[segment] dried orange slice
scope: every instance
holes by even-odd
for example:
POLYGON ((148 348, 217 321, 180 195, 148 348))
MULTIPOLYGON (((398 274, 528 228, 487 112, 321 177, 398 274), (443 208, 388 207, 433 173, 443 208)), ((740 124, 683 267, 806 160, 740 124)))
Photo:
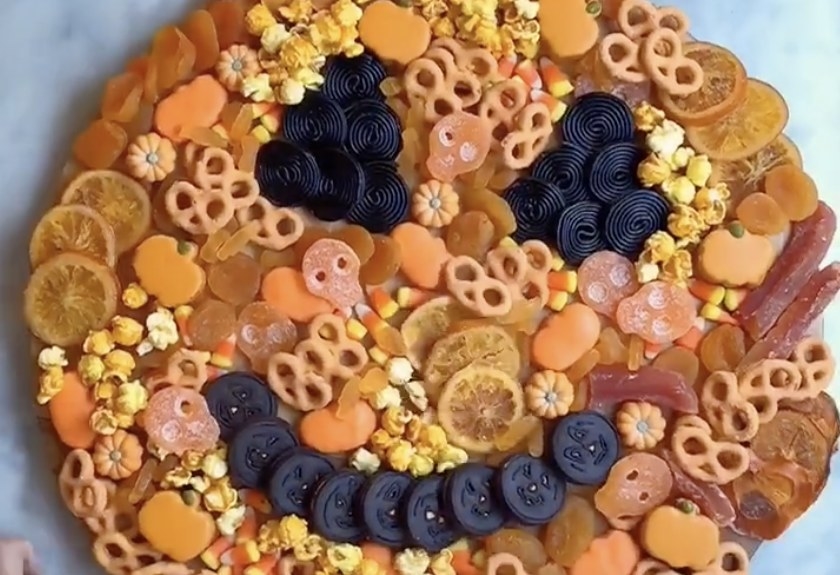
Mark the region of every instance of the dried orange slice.
POLYGON ((58 253, 75 252, 87 255, 111 267, 116 263, 116 246, 115 235, 112 228, 104 218, 91 208, 81 205, 59 205, 47 212, 38 223, 31 238, 29 251, 31 267, 35 268, 58 253))
POLYGON ((112 227, 116 238, 116 250, 119 255, 135 246, 142 238, 151 226, 151 202, 148 192, 140 183, 118 172, 110 170, 84 171, 68 185, 61 197, 61 204, 79 204, 87 206, 100 214, 112 227))
POLYGON ((744 159, 733 161, 722 161, 714 162, 712 175, 710 180, 711 184, 726 183, 731 193, 732 214, 743 198, 753 193, 761 190, 761 186, 765 173, 780 165, 793 164, 802 168, 802 157, 796 145, 785 135, 781 134, 771 143, 752 155, 744 159))
POLYGON ((493 450, 496 440, 507 432, 512 423, 523 417, 524 401, 522 388, 518 382, 504 371, 480 364, 474 364, 456 373, 444 386, 438 402, 438 415, 440 424, 444 429, 452 443, 474 453, 487 453, 493 450))
POLYGON ((693 42, 683 47, 684 55, 698 62, 704 71, 704 81, 699 91, 685 97, 674 97, 660 90, 658 94, 662 106, 669 116, 686 126, 707 126, 731 112, 743 102, 747 89, 747 73, 742 63, 733 53, 718 45, 701 42, 693 42))
POLYGON ((45 343, 64 347, 82 343, 90 331, 103 328, 116 312, 119 293, 117 278, 108 266, 84 255, 72 253, 62 253, 51 258, 34 270, 24 294, 24 313, 31 332, 45 343))
POLYGON ((707 154, 711 159, 733 161, 746 158, 768 145, 781 133, 788 121, 789 112, 785 101, 775 88, 761 81, 750 78, 747 83, 747 92, 744 101, 730 113, 711 125, 702 127, 690 126, 686 127, 686 134, 690 144, 699 154, 707 154))

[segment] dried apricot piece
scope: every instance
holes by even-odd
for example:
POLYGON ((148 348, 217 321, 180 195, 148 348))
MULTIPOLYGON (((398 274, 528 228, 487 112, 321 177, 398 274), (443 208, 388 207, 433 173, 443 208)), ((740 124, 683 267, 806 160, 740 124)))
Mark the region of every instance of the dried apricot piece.
POLYGON ((477 211, 482 212, 491 220, 495 232, 493 240, 497 241, 506 236, 510 235, 516 230, 517 224, 510 205, 496 194, 483 188, 462 191, 459 198, 461 212, 477 211))
POLYGON ((599 354, 599 361, 601 364, 608 365, 619 363, 625 364, 628 359, 628 349, 618 331, 612 327, 606 327, 600 333, 598 342, 595 348, 599 354))
POLYGON ((501 553, 509 553, 519 558, 523 566, 528 573, 534 573, 548 562, 548 556, 542 542, 533 534, 522 529, 506 528, 496 532, 485 539, 485 550, 488 555, 493 555, 501 553))
POLYGON ((224 50, 241 40, 244 34, 245 22, 245 11, 242 3, 237 0, 215 0, 208 5, 206 9, 215 22, 217 38, 220 49, 224 50))
POLYGON ((568 495, 563 508, 561 512, 553 518, 546 528, 543 539, 545 549, 552 560, 561 566, 570 567, 582 556, 596 536, 596 513, 594 508, 588 500, 576 495, 568 495))
POLYGON ((758 433, 751 443, 752 450, 762 461, 772 461, 776 459, 790 461, 800 466, 817 478, 822 477, 826 471, 833 444, 821 432, 810 416, 800 412, 782 409, 769 423, 760 426, 758 433))
POLYGON ((194 10, 187 18, 182 27, 183 32, 195 48, 196 53, 195 57, 194 70, 200 72, 207 70, 215 66, 219 58, 220 49, 215 22, 211 13, 206 10, 194 10))
POLYGON ((143 91, 143 77, 131 72, 128 72, 112 77, 106 84, 101 105, 101 114, 103 119, 123 123, 127 123, 133 120, 139 112, 143 91))
POLYGON ((259 290, 261 283, 261 269, 259 263, 250 256, 244 253, 238 253, 227 259, 213 264, 208 268, 207 280, 210 291, 221 300, 234 305, 242 305, 252 301, 259 290))
POLYGON ((686 382, 692 387, 696 384, 699 372, 700 362, 696 354, 686 348, 678 346, 674 346, 664 351, 657 356, 652 363, 653 367, 660 369, 677 373, 683 376, 686 382))
POLYGON ((765 193, 756 192, 745 197, 736 208, 736 215, 748 232, 760 235, 775 235, 783 232, 789 227, 789 218, 778 203, 772 196, 765 193))
POLYGON ((386 235, 376 234, 372 236, 374 247, 373 253, 366 263, 362 265, 360 272, 360 280, 367 285, 380 285, 386 282, 395 276, 401 265, 402 257, 399 245, 394 239, 386 235))
POLYGON ((237 168, 241 171, 250 173, 254 172, 258 152, 262 144, 257 138, 249 134, 244 136, 242 139, 234 143, 234 156, 237 168))
POLYGON ((103 119, 99 119, 91 123, 75 140, 72 148, 75 159, 85 167, 93 169, 105 169, 111 167, 124 152, 128 144, 128 135, 124 128, 115 122, 103 119))
POLYGON ((704 367, 710 372, 719 371, 734 371, 742 360, 746 352, 745 334, 740 327, 727 324, 720 324, 707 333, 703 338, 700 344, 699 353, 700 359, 704 367))
POLYGON ((340 419, 344 419, 352 413, 356 405, 361 399, 361 391, 360 387, 361 381, 359 377, 353 377, 344 384, 338 397, 336 415, 340 419))
POLYGON ((152 49, 152 59, 157 63, 157 86, 159 90, 168 90, 180 81, 186 78, 193 69, 196 59, 196 47, 181 30, 171 24, 160 29, 154 37, 152 49))
POLYGON ((373 256, 375 249, 374 241, 372 235, 362 226, 351 224, 338 229, 333 232, 331 238, 347 243, 359 258, 361 264, 365 264, 373 256))
POLYGON ((319 240, 330 237, 330 232, 325 228, 318 226, 307 226, 299 239, 292 247, 293 251, 297 257, 298 264, 302 261, 303 257, 310 246, 319 240))
POLYGON ((481 262, 494 243, 495 229, 491 220, 484 212, 476 211, 470 211, 457 214, 446 230, 446 248, 453 256, 466 255, 481 262))
POLYGON ((290 352, 298 340, 298 331, 292 320, 281 313, 265 302, 255 301, 242 308, 237 321, 237 347, 250 361, 252 369, 260 373, 265 373, 271 356, 280 352, 290 352))
POLYGON ((784 213, 791 221, 798 222, 809 217, 816 211, 819 199, 816 185, 812 178, 799 167, 791 164, 775 167, 766 173, 764 181, 764 192, 776 201, 784 213))

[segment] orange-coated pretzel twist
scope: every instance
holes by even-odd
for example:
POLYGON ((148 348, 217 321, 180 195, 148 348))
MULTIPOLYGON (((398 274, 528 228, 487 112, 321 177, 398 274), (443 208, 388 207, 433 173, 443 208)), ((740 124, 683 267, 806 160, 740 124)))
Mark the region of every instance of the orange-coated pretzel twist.
POLYGON ((631 83, 640 83, 646 81, 648 77, 640 62, 640 45, 622 33, 611 33, 603 38, 598 47, 600 60, 611 76, 620 81, 631 83))
POLYGON ((333 389, 323 376, 310 370, 306 360, 295 353, 280 352, 272 355, 268 362, 267 373, 267 382, 269 386, 286 405, 303 412, 319 409, 329 404, 333 397, 333 389))
POLYGON ((624 0, 621 4, 617 13, 616 19, 619 30, 628 38, 635 41, 641 40, 656 31, 665 28, 673 31, 682 39, 686 37, 690 26, 687 16, 680 10, 672 7, 658 8, 647 0, 624 0))
POLYGON ((760 424, 769 423, 778 413, 779 402, 784 399, 794 398, 802 382, 802 375, 796 364, 785 360, 766 359, 748 368, 739 378, 739 394, 747 401, 754 405, 757 411, 760 424))
POLYGON ((815 398, 828 387, 834 376, 836 368, 836 362, 828 345, 819 338, 807 338, 797 345, 790 360, 798 367, 802 376, 802 381, 799 388, 789 397, 794 400, 815 398))
POLYGON ((515 298, 521 296, 527 299, 538 299, 541 306, 546 305, 549 297, 548 276, 551 260, 551 252, 543 242, 530 240, 521 246, 500 246, 490 251, 487 256, 486 269, 490 276, 507 284, 515 298))
POLYGON ((163 555, 148 544, 133 541, 123 533, 115 532, 106 532, 99 535, 93 542, 93 552, 96 559, 109 575, 134 575, 144 566, 158 562, 162 559, 163 555))
POLYGON ((749 575, 749 566, 750 564, 749 555, 741 545, 733 541, 726 541, 720 543, 718 554, 712 565, 701 571, 693 573, 695 575, 749 575))
POLYGON ((207 148, 202 153, 195 167, 193 182, 183 180, 175 183, 164 194, 165 207, 174 224, 185 231, 194 235, 209 235, 223 228, 234 218, 236 210, 252 205, 259 196, 259 186, 253 176, 237 170, 232 156, 224 150, 217 148, 207 148))
POLYGON ((150 376, 144 380, 144 384, 151 394, 164 387, 171 386, 185 387, 199 392, 209 379, 207 364, 210 358, 210 353, 201 351, 182 348, 171 355, 168 359, 166 365, 166 370, 163 374, 150 376))
POLYGON ((457 111, 461 111, 465 108, 464 99, 456 90, 459 81, 462 87, 466 85, 467 101, 477 102, 474 96, 476 88, 480 92, 480 86, 477 80, 465 72, 457 71, 449 75, 441 67, 438 61, 431 58, 422 57, 409 64, 404 74, 404 85, 406 93, 411 101, 419 101, 423 107, 424 118, 427 122, 435 123, 448 114, 457 111))
POLYGON ((476 314, 483 317, 496 317, 505 315, 511 310, 513 301, 509 287, 503 282, 489 276, 481 265, 471 257, 462 255, 454 257, 447 262, 444 272, 446 285, 449 291, 462 306, 476 314))
POLYGON ((746 442, 752 439, 757 433, 760 425, 758 412, 754 405, 740 395, 737 376, 733 373, 725 371, 718 371, 713 373, 707 378, 702 387, 700 400, 707 420, 714 430, 723 438, 738 442, 746 442))
POLYGON ((677 32, 667 28, 660 28, 650 33, 641 46, 641 54, 640 58, 652 81, 659 88, 668 94, 674 96, 687 96, 696 92, 702 87, 704 79, 704 72, 702 66, 696 61, 684 56, 682 41, 677 32))
POLYGON ((301 237, 305 228, 303 220, 297 213, 290 209, 276 207, 263 197, 259 196, 252 205, 241 208, 236 211, 236 219, 240 226, 244 226, 251 222, 257 222, 259 226, 250 239, 253 243, 261 247, 277 251, 281 251, 295 244, 301 237))
POLYGON ((95 478, 95 468, 91 454, 87 451, 82 449, 74 449, 67 454, 58 477, 59 487, 62 498, 69 509, 76 517, 84 519, 99 517, 105 510, 109 501, 109 481, 95 478))
POLYGON ((494 85, 486 90, 478 109, 477 115, 487 122, 496 145, 500 147, 502 139, 514 130, 516 126, 515 121, 516 117, 526 106, 529 98, 527 85, 518 80, 508 79, 494 85))
POLYGON ((536 158, 546 147, 553 132, 553 126, 550 112, 544 103, 532 102, 527 105, 516 117, 513 131, 506 136, 501 142, 502 156, 505 166, 511 169, 524 169, 531 165, 536 158))
POLYGON ((719 485, 727 484, 739 477, 748 470, 750 463, 749 449, 737 443, 722 441, 715 441, 712 437, 712 430, 708 423, 698 416, 688 415, 677 420, 672 436, 671 447, 677 461, 684 472, 695 479, 719 485))
POLYGON ((439 48, 450 52, 454 57, 457 67, 470 73, 476 77, 482 86, 497 82, 500 78, 498 67, 498 62, 488 50, 481 48, 467 48, 455 39, 449 38, 439 38, 432 42, 430 48, 439 48))

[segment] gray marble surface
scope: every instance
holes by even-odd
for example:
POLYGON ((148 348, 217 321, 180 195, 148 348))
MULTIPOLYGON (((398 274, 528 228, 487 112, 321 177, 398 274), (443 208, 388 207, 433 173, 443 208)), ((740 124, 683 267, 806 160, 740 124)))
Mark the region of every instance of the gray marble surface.
MULTIPOLYGON (((64 510, 45 460, 31 405, 32 392, 27 339, 20 316, 22 287, 28 273, 26 249, 30 232, 38 215, 54 200, 56 175, 66 156, 72 138, 96 112, 102 83, 130 57, 145 48, 155 28, 184 14, 192 2, 177 0, 1 0, 0 9, 0 67, 3 95, 0 105, 0 307, 0 534, 31 538, 42 559, 45 574, 99 575, 102 571, 92 562, 86 531, 64 510)), ((840 77, 835 73, 840 56, 840 1, 829 0, 673 0, 692 17, 694 36, 726 45, 742 58, 750 74, 776 85, 790 104, 791 118, 787 132, 801 148, 807 169, 819 184, 821 196, 837 208, 840 204, 836 160, 840 145, 840 77)), ((752 574, 767 575, 796 571, 810 575, 833 575, 840 567, 840 547, 836 543, 840 522, 840 479, 834 475, 818 503, 779 540, 762 546, 754 562, 752 574)), ((834 348, 840 350, 840 306, 835 304, 827 313, 827 336, 834 348)), ((836 242, 829 257, 836 260, 840 254, 836 242)))

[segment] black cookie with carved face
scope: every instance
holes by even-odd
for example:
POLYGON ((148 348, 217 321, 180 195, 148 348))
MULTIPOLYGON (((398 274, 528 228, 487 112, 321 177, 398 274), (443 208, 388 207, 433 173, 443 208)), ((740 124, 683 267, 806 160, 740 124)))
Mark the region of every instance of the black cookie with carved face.
POLYGON ((287 451, 298 446, 298 441, 289 424, 283 420, 272 416, 253 418, 238 430, 229 444, 227 458, 233 485, 238 488, 261 488, 266 485, 275 462, 287 451))
POLYGON ((610 470, 618 459, 620 447, 618 433, 610 421, 598 413, 591 411, 586 411, 565 416, 557 424, 551 436, 551 458, 569 482, 581 485, 596 486, 605 482, 610 470))
POLYGON ((443 499, 444 479, 441 475, 432 475, 420 480, 414 484, 404 503, 404 514, 407 533, 410 540, 413 544, 430 552, 435 553, 450 545, 458 539, 459 533, 456 527, 445 512, 443 499))
POLYGON ((277 398, 265 382, 255 375, 247 372, 239 371, 234 371, 221 376, 209 384, 205 392, 205 398, 210 412, 219 425, 222 441, 230 441, 234 434, 251 419, 258 417, 276 415, 278 407, 277 398))
POLYGON ((497 497, 493 485, 494 469, 486 465, 478 463, 467 463, 454 469, 446 480, 444 488, 444 499, 446 510, 454 521, 465 533, 477 536, 487 536, 501 528, 505 521, 505 507, 497 497))
POLYGON ((280 516, 294 514, 305 518, 309 509, 309 504, 316 485, 325 476, 334 471, 334 466, 330 460, 317 452, 303 447, 288 450, 274 465, 267 487, 267 495, 275 515, 280 516))
POLYGON ((358 497, 365 482, 365 476, 358 472, 348 469, 344 469, 332 473, 322 478, 316 488, 310 504, 310 518, 315 532, 330 541, 341 543, 358 543, 366 537, 366 531, 362 519, 357 512, 358 506, 358 497))
POLYGON ((561 510, 565 499, 566 483, 561 474, 543 460, 524 454, 516 454, 509 457, 496 472, 495 485, 498 498, 503 501, 510 515, 520 523, 526 525, 539 525, 547 523, 561 510))
POLYGON ((414 482, 409 475, 392 471, 383 471, 370 476, 362 490, 358 499, 359 508, 357 510, 368 532, 368 538, 372 541, 391 547, 403 547, 407 540, 407 536, 403 513, 403 504, 414 482))

